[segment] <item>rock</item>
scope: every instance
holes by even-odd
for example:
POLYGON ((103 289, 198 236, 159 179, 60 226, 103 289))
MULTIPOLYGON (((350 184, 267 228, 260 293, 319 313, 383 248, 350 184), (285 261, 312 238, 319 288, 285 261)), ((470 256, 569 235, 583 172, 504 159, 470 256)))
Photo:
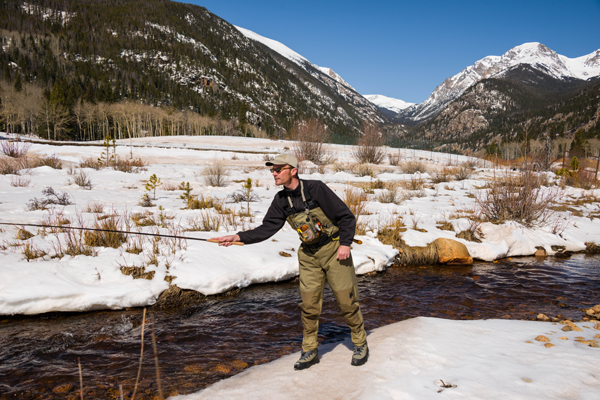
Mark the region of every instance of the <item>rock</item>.
POLYGON ((589 347, 600 348, 600 346, 596 343, 591 343, 589 346, 589 347))
POLYGON ((594 328, 594 329, 599 330, 600 330, 600 323, 599 323, 595 325, 594 328))
POLYGON ((279 255, 283 257, 292 257, 289 253, 281 251, 280 253, 279 251, 279 255))
POLYGON ((592 343, 588 341, 587 340, 577 339, 576 339, 575 342, 576 342, 584 344, 589 345, 592 343))
POLYGON ((600 339, 600 334, 597 334, 593 337, 596 338, 600 339))
POLYGON ((542 321, 546 322, 550 321, 550 318, 544 314, 542 313, 540 313, 536 318, 537 321, 542 321))
POLYGON ((455 240, 442 238, 438 238, 433 242, 437 248, 438 258, 438 262, 442 264, 457 265, 469 265, 473 264, 473 259, 470 255, 465 245, 455 240))
POLYGON ((568 325, 566 325, 562 328, 561 329, 562 331, 567 332, 572 331, 572 328, 568 325))
POLYGON ((550 348, 555 346, 554 344, 550 343, 546 343, 543 345, 547 348, 550 348))
POLYGON ((540 335, 535 338, 536 341, 545 342, 550 342, 550 339, 547 337, 543 335, 540 335))
POLYGON ((546 257, 548 255, 547 251, 543 248, 538 248, 536 252, 534 254, 535 257, 546 257))
POLYGON ((564 336, 563 337, 559 337, 559 339, 564 340, 568 340, 568 338, 564 336))

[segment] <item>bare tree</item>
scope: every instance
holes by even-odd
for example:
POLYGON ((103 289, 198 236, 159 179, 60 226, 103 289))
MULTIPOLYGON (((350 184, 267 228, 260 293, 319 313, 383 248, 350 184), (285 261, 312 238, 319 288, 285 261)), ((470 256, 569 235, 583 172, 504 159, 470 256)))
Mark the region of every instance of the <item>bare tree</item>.
POLYGON ((326 156, 326 149, 325 144, 329 142, 330 136, 326 128, 322 123, 315 119, 310 119, 307 121, 301 121, 296 124, 292 130, 292 138, 296 141, 293 147, 294 154, 299 161, 307 160, 317 164, 322 164, 326 156))
POLYGON ((369 124, 365 122, 363 125, 363 134, 352 151, 353 155, 359 162, 364 163, 380 164, 384 160, 386 153, 385 149, 382 147, 385 142, 385 138, 379 128, 375 125, 369 124))

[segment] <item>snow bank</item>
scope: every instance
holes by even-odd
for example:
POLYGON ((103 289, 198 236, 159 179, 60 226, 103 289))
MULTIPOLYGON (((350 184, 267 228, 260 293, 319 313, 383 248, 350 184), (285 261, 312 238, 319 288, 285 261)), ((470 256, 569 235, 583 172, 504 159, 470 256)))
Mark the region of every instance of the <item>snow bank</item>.
POLYGON ((253 367, 240 374, 217 383, 195 394, 170 397, 177 400, 225 399, 242 398, 246 399, 277 400, 306 398, 317 399, 425 399, 458 398, 468 400, 503 399, 597 399, 600 392, 600 349, 573 341, 577 337, 600 337, 591 323, 578 323, 584 332, 561 332, 561 326, 543 322, 498 320, 458 321, 419 317, 369 331, 368 339, 370 354, 369 360, 363 367, 350 366, 351 342, 320 346, 321 363, 303 371, 293 371, 293 364, 300 357, 298 352, 267 364, 253 367), (554 347, 548 348, 535 339, 539 335, 547 336, 554 347))

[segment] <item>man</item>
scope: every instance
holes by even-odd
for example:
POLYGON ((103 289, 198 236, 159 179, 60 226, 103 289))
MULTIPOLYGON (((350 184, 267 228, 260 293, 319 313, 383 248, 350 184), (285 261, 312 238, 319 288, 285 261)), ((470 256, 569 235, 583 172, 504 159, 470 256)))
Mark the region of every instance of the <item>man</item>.
POLYGON ((299 361, 293 366, 297 370, 305 369, 319 362, 318 349, 318 327, 322 304, 325 279, 329 283, 345 321, 349 326, 354 347, 351 364, 357 366, 363 365, 368 359, 368 349, 362 314, 360 310, 357 282, 350 250, 355 231, 356 220, 353 214, 338 196, 321 181, 311 180, 299 180, 298 175, 298 160, 290 154, 280 154, 272 161, 265 164, 271 168, 276 185, 283 185, 284 189, 277 193, 263 220, 262 225, 252 230, 217 238, 221 246, 228 246, 235 242, 250 244, 264 241, 279 231, 287 221, 299 234, 302 242, 298 252, 300 276, 300 286, 303 332, 302 353, 299 361))

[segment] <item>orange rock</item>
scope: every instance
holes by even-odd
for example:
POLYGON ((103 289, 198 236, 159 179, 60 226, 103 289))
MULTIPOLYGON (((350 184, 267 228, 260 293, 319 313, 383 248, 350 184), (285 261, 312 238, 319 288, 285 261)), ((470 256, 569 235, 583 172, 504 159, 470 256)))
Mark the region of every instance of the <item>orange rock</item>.
POLYGON ((470 255, 465 245, 455 240, 442 238, 438 238, 433 242, 437 248, 438 256, 438 262, 442 264, 457 265, 469 265, 473 264, 473 259, 470 255))
POLYGON ((538 249, 534 254, 535 257, 546 257, 548 255, 545 249, 538 249))
POLYGON ((58 385, 51 390, 55 393, 64 393, 72 390, 73 389, 73 385, 69 383, 65 383, 67 384, 58 385))
POLYGON ((568 338, 563 336, 564 337, 560 337, 559 339, 564 340, 568 340, 568 338))
POLYGON ((547 348, 550 348, 555 346, 554 344, 550 343, 546 343, 543 345, 547 348))
POLYGON ((234 360, 232 363, 232 364, 234 367, 235 368, 241 369, 246 368, 248 367, 248 363, 244 362, 240 360, 234 360))
POLYGON ((550 339, 543 335, 540 335, 535 338, 536 341, 545 342, 550 342, 550 339))
POLYGON ((227 374, 231 371, 232 368, 229 366, 221 364, 220 364, 215 367, 215 371, 218 372, 222 373, 227 374))

